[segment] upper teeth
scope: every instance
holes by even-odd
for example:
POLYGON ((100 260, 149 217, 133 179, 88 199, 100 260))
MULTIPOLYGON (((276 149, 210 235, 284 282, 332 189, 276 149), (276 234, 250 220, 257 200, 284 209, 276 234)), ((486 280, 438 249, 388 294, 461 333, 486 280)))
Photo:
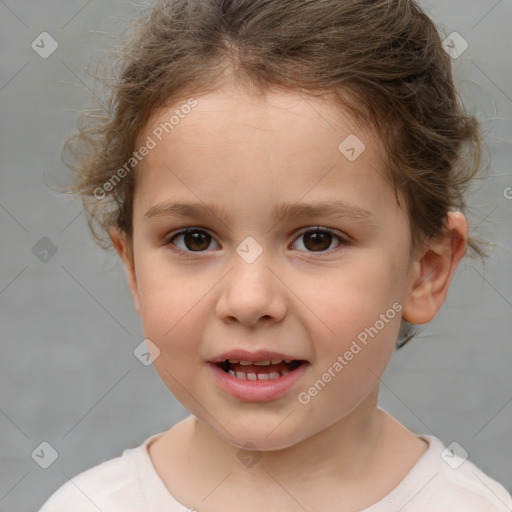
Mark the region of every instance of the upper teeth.
POLYGON ((253 361, 248 361, 229 359, 229 363, 244 365, 250 365, 267 366, 271 364, 278 364, 283 362, 286 363, 290 363, 293 361, 291 360, 279 360, 275 359, 271 360, 253 361))

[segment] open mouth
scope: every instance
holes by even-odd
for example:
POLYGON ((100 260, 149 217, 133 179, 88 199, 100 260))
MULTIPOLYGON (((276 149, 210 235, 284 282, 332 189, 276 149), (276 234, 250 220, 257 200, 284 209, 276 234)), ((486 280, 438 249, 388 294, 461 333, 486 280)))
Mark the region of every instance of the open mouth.
POLYGON ((303 360, 276 360, 250 361, 243 361, 230 359, 226 359, 225 361, 215 364, 224 371, 233 377, 242 380, 275 380, 295 370, 302 365, 308 363, 303 360))

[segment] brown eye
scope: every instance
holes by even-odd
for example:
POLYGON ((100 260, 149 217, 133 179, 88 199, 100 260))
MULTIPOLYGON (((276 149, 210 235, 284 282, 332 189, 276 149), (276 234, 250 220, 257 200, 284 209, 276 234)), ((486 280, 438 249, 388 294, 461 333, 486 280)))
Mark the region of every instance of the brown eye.
POLYGON ((189 228, 178 233, 169 240, 169 243, 177 246, 181 250, 185 252, 203 252, 209 247, 213 239, 210 234, 196 228, 189 228), (182 239, 182 244, 181 246, 175 241, 181 239, 182 239))
POLYGON ((303 233, 298 240, 303 240, 302 245, 304 248, 299 247, 300 250, 305 250, 311 252, 326 252, 331 246, 334 239, 338 239, 339 243, 334 247, 336 247, 345 241, 342 238, 328 230, 320 229, 312 229, 303 233))
POLYGON ((304 235, 304 245, 309 249, 322 251, 328 249, 331 244, 332 239, 332 235, 327 233, 321 232, 309 232, 304 235))

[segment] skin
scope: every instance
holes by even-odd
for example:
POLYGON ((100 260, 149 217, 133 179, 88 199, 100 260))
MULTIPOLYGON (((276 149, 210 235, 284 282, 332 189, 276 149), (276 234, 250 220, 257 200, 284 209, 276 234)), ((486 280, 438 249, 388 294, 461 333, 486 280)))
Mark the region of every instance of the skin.
MULTIPOLYGON (((358 511, 378 501, 396 487, 429 446, 425 442, 377 407, 379 381, 393 352, 402 317, 418 325, 432 320, 444 301, 454 271, 466 250, 467 227, 464 215, 450 211, 445 223, 449 229, 412 254, 409 221, 384 173, 382 148, 376 133, 359 128, 351 117, 326 99, 314 98, 290 91, 257 96, 234 84, 227 84, 215 92, 197 97, 198 104, 147 156, 137 174, 133 221, 133 241, 113 227, 109 233, 124 266, 145 334, 161 351, 152 364, 167 387, 192 415, 156 439, 149 447, 150 458, 164 483, 177 500, 200 511, 238 510, 242 501, 245 510, 358 511), (223 392, 214 381, 207 360, 233 348, 266 349, 291 354, 310 363, 305 374, 282 398, 266 402, 245 402, 223 392), (357 335, 376 322, 396 301, 404 308, 306 405, 297 400, 349 348, 357 335), (372 212, 373 221, 321 216, 273 219, 271 209, 283 203, 320 203, 336 198, 372 212), (222 206, 230 217, 226 222, 212 213, 200 218, 144 217, 154 205, 177 200, 222 206), (367 147, 355 161, 349 161, 337 148, 349 134, 355 134, 367 147), (250 265, 235 250, 248 235, 255 239, 264 252, 250 265), (193 226, 210 235, 202 244, 173 237, 179 229, 193 226), (319 250, 303 234, 315 227, 328 228, 332 234, 319 250), (250 441, 261 458, 251 467, 244 466, 236 454, 250 441)), ((141 141, 172 114, 173 109, 156 111, 140 135, 141 141)))

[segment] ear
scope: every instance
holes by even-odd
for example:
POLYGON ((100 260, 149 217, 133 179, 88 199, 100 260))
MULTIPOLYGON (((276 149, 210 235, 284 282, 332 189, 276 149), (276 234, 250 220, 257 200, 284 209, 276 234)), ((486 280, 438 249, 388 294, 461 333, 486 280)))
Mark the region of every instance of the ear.
POLYGON ((122 261, 125 268, 129 286, 134 300, 136 310, 140 315, 140 310, 138 288, 134 265, 133 249, 130 240, 128 240, 126 234, 117 227, 111 227, 109 230, 109 234, 115 249, 122 261))
POLYGON ((416 255, 412 264, 408 292, 405 300, 402 314, 404 319, 414 324, 425 324, 433 319, 445 300, 454 271, 465 253, 467 245, 467 222, 465 216, 460 212, 449 212, 445 220, 445 226, 441 234, 428 241, 425 245, 416 255))

